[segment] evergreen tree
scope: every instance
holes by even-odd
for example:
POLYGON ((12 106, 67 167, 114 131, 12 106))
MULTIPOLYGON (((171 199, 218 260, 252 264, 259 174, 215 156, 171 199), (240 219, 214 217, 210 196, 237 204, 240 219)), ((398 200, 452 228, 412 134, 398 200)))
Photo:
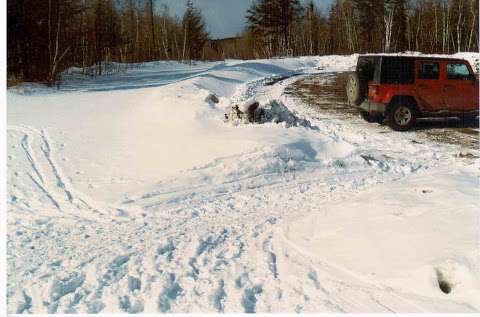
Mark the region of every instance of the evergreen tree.
POLYGON ((194 60, 199 59, 202 55, 202 51, 204 46, 208 39, 208 35, 205 29, 205 25, 202 18, 201 11, 197 8, 193 6, 193 2, 190 0, 188 0, 186 11, 183 17, 182 24, 184 40, 183 47, 182 59, 194 60))
POLYGON ((367 52, 378 52, 383 51, 384 46, 385 30, 384 22, 385 14, 385 9, 384 0, 353 0, 358 25, 360 34, 360 41, 362 45, 362 51, 367 52))
POLYGON ((282 42, 283 54, 286 54, 290 48, 289 34, 291 26, 300 20, 303 9, 299 0, 261 0, 258 4, 254 2, 247 12, 247 20, 248 28, 255 33, 259 33, 263 36, 269 38, 269 46, 275 40, 281 39, 282 42))

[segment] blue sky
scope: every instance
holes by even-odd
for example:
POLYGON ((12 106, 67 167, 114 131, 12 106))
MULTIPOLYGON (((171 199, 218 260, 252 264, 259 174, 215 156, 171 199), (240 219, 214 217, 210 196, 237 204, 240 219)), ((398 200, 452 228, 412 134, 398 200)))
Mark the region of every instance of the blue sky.
MULTIPOLYGON (((249 7, 252 1, 253 0, 194 0, 194 5, 200 8, 204 17, 208 31, 212 38, 221 38, 233 36, 242 31, 245 26, 245 19, 246 11, 249 7)), ((162 3, 167 4, 171 14, 181 16, 183 15, 184 10, 187 0, 157 0, 156 5, 159 9, 162 3)), ((313 0, 324 12, 329 7, 332 0, 313 0)))

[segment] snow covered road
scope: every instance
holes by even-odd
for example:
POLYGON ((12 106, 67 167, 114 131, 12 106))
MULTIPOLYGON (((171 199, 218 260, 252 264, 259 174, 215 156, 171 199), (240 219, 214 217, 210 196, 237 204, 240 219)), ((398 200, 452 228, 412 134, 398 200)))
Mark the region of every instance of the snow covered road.
POLYGON ((98 81, 67 81, 62 92, 8 93, 8 309, 10 313, 79 312, 463 312, 479 311, 480 283, 478 195, 479 151, 468 149, 469 157, 461 146, 417 141, 415 132, 401 133, 374 130, 360 120, 351 123, 327 114, 321 114, 282 93, 288 85, 305 74, 345 71, 355 66, 355 55, 244 62, 230 62, 186 70, 183 65, 178 69, 178 82, 161 81, 165 69, 175 73, 172 64, 155 63, 106 81, 102 92, 98 81), (298 116, 308 119, 313 127, 287 127, 283 124, 233 125, 223 122, 223 114, 234 104, 253 98, 264 104, 272 99, 281 101, 298 116), (448 295, 441 291, 438 284, 443 279, 452 289, 448 295), (216 105, 208 97, 214 92, 221 101, 216 105))

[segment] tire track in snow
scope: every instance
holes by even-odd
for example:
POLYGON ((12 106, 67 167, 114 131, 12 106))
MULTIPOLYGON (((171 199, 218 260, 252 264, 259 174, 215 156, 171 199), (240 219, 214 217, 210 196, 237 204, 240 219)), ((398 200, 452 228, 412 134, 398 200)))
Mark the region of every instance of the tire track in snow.
POLYGON ((46 134, 45 130, 42 130, 40 136, 42 138, 43 142, 41 149, 46 159, 49 164, 54 176, 56 180, 57 187, 59 187, 65 194, 69 202, 72 204, 74 203, 74 198, 71 192, 68 188, 63 179, 61 173, 52 159, 50 142, 46 134))
POLYGON ((62 209, 60 205, 56 199, 49 193, 45 187, 41 184, 29 173, 28 174, 28 175, 32 181, 45 195, 59 211, 62 211, 62 209))
MULTIPOLYGON (((51 141, 45 129, 40 131, 29 126, 10 126, 6 129, 24 134, 22 136, 20 144, 36 177, 29 175, 32 180, 35 184, 43 192, 56 208, 62 211, 73 208, 78 209, 86 208, 97 213, 101 213, 104 208, 100 208, 89 198, 75 190, 64 175, 55 160, 51 141), (37 150, 33 145, 37 140, 39 144, 37 150), (40 158, 40 156, 44 160, 43 164, 40 158)), ((109 209, 115 209, 113 206, 109 209)))
POLYGON ((31 144, 30 139, 34 140, 31 133, 39 133, 38 131, 24 127, 14 126, 8 126, 6 130, 10 130, 18 132, 25 134, 21 139, 20 143, 22 148, 31 167, 34 173, 38 178, 34 177, 31 173, 26 173, 32 181, 44 194, 52 203, 58 211, 63 211, 61 204, 59 203, 59 199, 55 198, 54 191, 49 190, 47 185, 48 179, 44 170, 41 166, 40 162, 36 156, 35 152, 32 148, 31 144))
POLYGON ((25 134, 21 141, 21 145, 33 170, 38 177, 39 181, 43 184, 44 183, 44 179, 41 172, 39 170, 39 166, 36 159, 35 158, 32 153, 32 152, 28 139, 28 134, 25 134))

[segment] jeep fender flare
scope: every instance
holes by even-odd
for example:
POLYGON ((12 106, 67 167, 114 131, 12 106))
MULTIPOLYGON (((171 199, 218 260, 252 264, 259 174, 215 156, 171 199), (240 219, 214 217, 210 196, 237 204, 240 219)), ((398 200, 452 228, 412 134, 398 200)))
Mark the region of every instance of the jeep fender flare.
POLYGON ((414 96, 408 95, 396 95, 392 97, 390 101, 387 105, 385 111, 385 115, 387 115, 392 107, 397 104, 401 103, 403 104, 407 104, 413 107, 414 107, 418 114, 422 113, 421 112, 418 104, 414 96))

